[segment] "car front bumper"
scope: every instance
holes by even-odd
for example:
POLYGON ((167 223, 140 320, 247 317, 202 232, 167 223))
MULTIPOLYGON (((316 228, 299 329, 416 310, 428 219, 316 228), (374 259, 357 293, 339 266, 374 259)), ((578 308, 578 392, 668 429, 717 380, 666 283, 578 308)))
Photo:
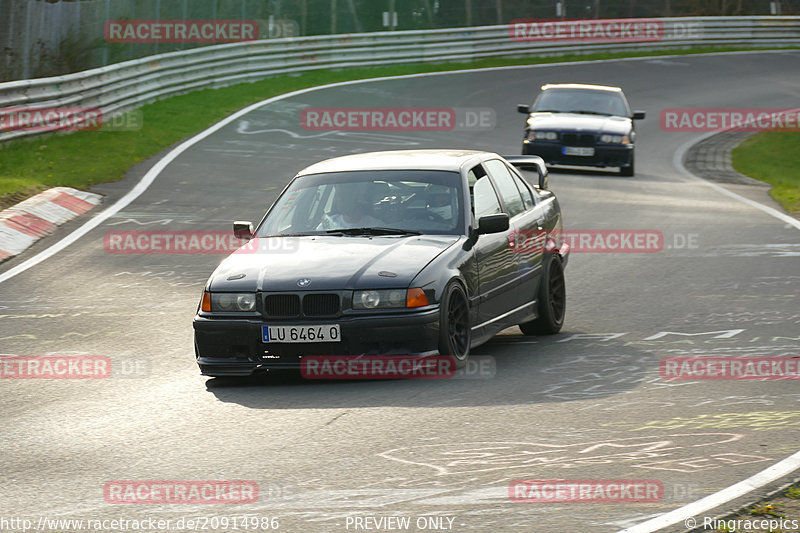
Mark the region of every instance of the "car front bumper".
POLYGON ((311 355, 429 355, 438 351, 439 331, 439 306, 424 311, 368 316, 341 317, 328 320, 302 321, 270 321, 270 325, 339 324, 341 332, 341 341, 324 343, 262 343, 261 327, 268 324, 261 320, 245 318, 225 318, 196 316, 193 322, 196 357, 202 374, 210 376, 248 376, 260 370, 279 369, 300 369, 303 356, 311 355))
POLYGON ((634 145, 606 145, 594 146, 594 156, 586 156, 565 155, 562 153, 563 145, 556 142, 532 142, 526 139, 523 142, 523 155, 539 155, 547 164, 556 165, 590 166, 599 167, 628 167, 632 164, 634 149, 634 145))

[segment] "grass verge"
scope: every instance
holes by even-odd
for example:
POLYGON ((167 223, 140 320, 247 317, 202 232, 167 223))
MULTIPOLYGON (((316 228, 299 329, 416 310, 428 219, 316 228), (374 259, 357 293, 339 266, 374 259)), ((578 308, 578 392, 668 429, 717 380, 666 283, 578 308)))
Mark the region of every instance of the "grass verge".
MULTIPOLYGON (((715 522, 711 522, 710 526, 702 529, 704 531, 723 533, 733 532, 744 533, 783 533, 796 532, 800 526, 800 484, 796 483, 787 489, 772 497, 743 508, 738 511, 715 522)), ((699 527, 694 531, 701 531, 699 527)))
POLYGON ((83 131, 66 134, 43 136, 9 142, 0 147, 0 210, 49 187, 64 186, 86 189, 91 185, 120 180, 132 166, 248 105, 273 96, 299 89, 335 82, 385 76, 497 66, 503 66, 655 56, 670 54, 685 55, 701 53, 747 50, 743 48, 700 47, 668 51, 647 51, 480 60, 460 63, 418 64, 376 68, 310 72, 297 76, 277 76, 253 83, 244 83, 223 88, 201 90, 168 98, 142 107, 142 128, 137 131, 83 131))
POLYGON ((735 170, 750 177, 773 185, 770 194, 776 200, 789 212, 795 214, 800 214, 800 132, 762 132, 748 138, 732 151, 732 164, 735 170))

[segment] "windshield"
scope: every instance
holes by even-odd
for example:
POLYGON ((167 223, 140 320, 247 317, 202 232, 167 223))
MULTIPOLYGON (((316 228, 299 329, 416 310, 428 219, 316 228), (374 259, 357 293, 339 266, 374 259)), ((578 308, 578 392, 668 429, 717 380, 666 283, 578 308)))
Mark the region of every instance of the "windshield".
POLYGON ((347 172, 311 175, 297 178, 272 207, 257 233, 259 237, 279 235, 349 234, 369 233, 376 234, 461 234, 463 230, 461 179, 459 172, 394 170, 347 172))
POLYGON ((619 93, 602 90, 580 89, 548 89, 540 94, 534 105, 534 112, 570 112, 622 116, 629 116, 629 110, 623 96, 619 93))

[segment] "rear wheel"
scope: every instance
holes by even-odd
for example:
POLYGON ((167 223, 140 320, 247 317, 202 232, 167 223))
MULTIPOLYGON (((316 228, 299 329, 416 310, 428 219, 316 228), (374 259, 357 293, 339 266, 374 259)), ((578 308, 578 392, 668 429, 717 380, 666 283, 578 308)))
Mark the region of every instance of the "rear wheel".
POLYGON ((469 355, 471 336, 468 301, 463 288, 457 283, 451 283, 447 287, 441 301, 440 312, 440 328, 439 349, 440 355, 449 355, 455 357, 457 369, 465 366, 469 355))
POLYGON ((563 325, 566 306, 566 298, 565 279, 561 257, 557 254, 549 253, 544 256, 542 277, 538 293, 538 316, 535 320, 518 325, 525 335, 546 335, 558 333, 563 325))

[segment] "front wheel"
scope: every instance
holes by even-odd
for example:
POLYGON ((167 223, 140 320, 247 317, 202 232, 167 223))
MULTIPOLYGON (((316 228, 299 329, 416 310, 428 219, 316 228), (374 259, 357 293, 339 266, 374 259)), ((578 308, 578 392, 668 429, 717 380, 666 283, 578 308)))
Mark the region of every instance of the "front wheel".
POLYGON ((634 155, 632 151, 631 155, 630 162, 629 166, 620 168, 620 175, 623 176, 630 177, 634 176, 635 171, 634 162, 634 155))
POLYGON ((462 287, 457 283, 450 283, 444 292, 440 307, 440 321, 439 354, 455 357, 457 369, 465 366, 469 356, 471 337, 471 332, 469 316, 469 308, 466 295, 462 287))
POLYGON ((558 333, 561 329, 564 321, 566 305, 566 298, 565 279, 562 260, 560 255, 549 253, 544 255, 543 264, 543 272, 538 293, 538 316, 535 320, 518 325, 525 335, 546 335, 558 333))

